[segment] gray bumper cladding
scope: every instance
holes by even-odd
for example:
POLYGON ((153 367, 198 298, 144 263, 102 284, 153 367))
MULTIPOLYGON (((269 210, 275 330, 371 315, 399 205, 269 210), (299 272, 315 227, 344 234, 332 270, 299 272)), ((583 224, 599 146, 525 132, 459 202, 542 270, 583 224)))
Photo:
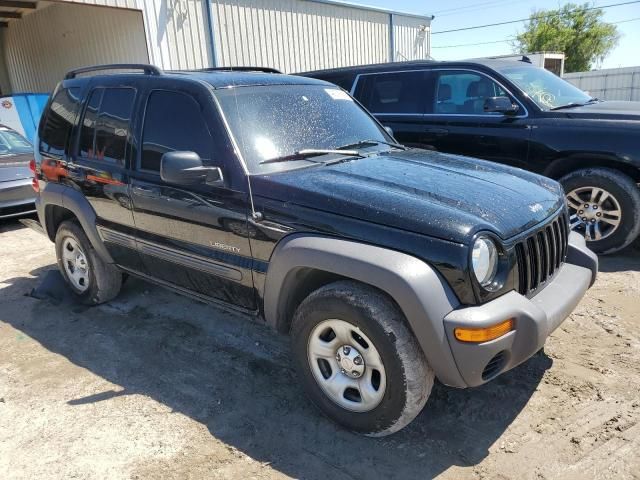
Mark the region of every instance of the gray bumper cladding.
POLYGON ((585 246, 584 239, 573 232, 569 239, 569 249, 567 261, 549 284, 531 298, 527 298, 514 291, 504 295, 495 300, 483 305, 458 309, 451 312, 444 319, 445 329, 458 370, 468 386, 477 386, 525 361, 542 348, 547 338, 564 320, 574 309, 595 280, 598 264, 596 255, 585 246), (502 337, 483 343, 467 343, 459 341, 455 338, 454 329, 458 327, 475 328, 488 327, 509 319, 514 319, 514 329, 502 337))

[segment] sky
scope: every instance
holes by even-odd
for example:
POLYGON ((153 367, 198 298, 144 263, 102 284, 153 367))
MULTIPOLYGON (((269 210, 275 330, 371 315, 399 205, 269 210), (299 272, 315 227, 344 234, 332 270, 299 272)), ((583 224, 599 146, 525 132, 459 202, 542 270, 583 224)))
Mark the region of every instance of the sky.
MULTIPOLYGON (((455 0, 430 2, 417 0, 350 0, 350 2, 419 14, 435 15, 432 25, 432 46, 431 55, 437 60, 450 60, 508 54, 513 53, 510 43, 503 41, 522 31, 525 22, 458 32, 437 34, 438 31, 526 18, 535 9, 554 9, 569 2, 558 0, 538 0, 534 2, 522 0, 455 0), (497 42, 481 44, 485 42, 497 42)), ((616 23, 621 36, 618 46, 609 54, 602 64, 600 68, 614 68, 640 65, 640 3, 636 3, 604 9, 606 22, 616 23)), ((601 6, 624 2, 629 0, 596 0, 593 4, 601 6)), ((585 3, 580 0, 572 3, 585 3)))

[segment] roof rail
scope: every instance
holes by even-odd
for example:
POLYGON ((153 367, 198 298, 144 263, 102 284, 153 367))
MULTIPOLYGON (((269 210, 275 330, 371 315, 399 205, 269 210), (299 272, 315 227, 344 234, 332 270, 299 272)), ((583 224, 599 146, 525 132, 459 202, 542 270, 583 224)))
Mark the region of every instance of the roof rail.
POLYGON ((84 67, 72 70, 67 73, 64 78, 67 79, 71 79, 76 78, 76 75, 91 72, 105 70, 142 70, 147 75, 161 75, 162 71, 157 66, 146 64, 107 64, 105 65, 100 65, 88 67, 84 67))
POLYGON ((210 67, 196 70, 199 71, 227 71, 250 72, 259 72, 268 73, 281 74, 282 72, 276 69, 269 67, 245 66, 229 66, 227 67, 210 67))

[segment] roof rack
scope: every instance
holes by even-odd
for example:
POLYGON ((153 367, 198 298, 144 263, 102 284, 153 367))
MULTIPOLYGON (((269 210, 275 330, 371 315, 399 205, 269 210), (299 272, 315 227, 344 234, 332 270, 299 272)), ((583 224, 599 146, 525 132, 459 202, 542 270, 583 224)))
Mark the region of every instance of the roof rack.
POLYGON ((245 66, 229 66, 227 67, 210 67, 196 70, 204 72, 209 71, 227 71, 250 72, 259 72, 268 73, 281 74, 282 72, 276 69, 269 67, 245 66))
POLYGON ((146 64, 107 64, 105 65, 100 65, 75 69, 70 71, 65 75, 64 79, 71 79, 76 78, 76 75, 91 72, 105 70, 142 70, 147 75, 161 75, 162 71, 157 66, 146 64))

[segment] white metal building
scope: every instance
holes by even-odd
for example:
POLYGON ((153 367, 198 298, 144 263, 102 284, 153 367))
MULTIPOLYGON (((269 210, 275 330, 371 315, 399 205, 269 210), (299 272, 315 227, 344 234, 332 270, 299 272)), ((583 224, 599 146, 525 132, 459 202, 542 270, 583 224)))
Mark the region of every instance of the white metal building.
POLYGON ((589 92, 590 95, 605 100, 623 100, 640 101, 640 66, 630 67, 596 70, 585 72, 578 72, 565 74, 563 78, 572 83, 582 90, 589 92))
POLYGON ((0 87, 3 92, 49 92, 67 70, 84 65, 111 63, 153 63, 166 70, 244 65, 267 66, 290 72, 390 61, 430 58, 430 17, 361 6, 333 0, 87 0, 65 1, 0 0, 0 87))

